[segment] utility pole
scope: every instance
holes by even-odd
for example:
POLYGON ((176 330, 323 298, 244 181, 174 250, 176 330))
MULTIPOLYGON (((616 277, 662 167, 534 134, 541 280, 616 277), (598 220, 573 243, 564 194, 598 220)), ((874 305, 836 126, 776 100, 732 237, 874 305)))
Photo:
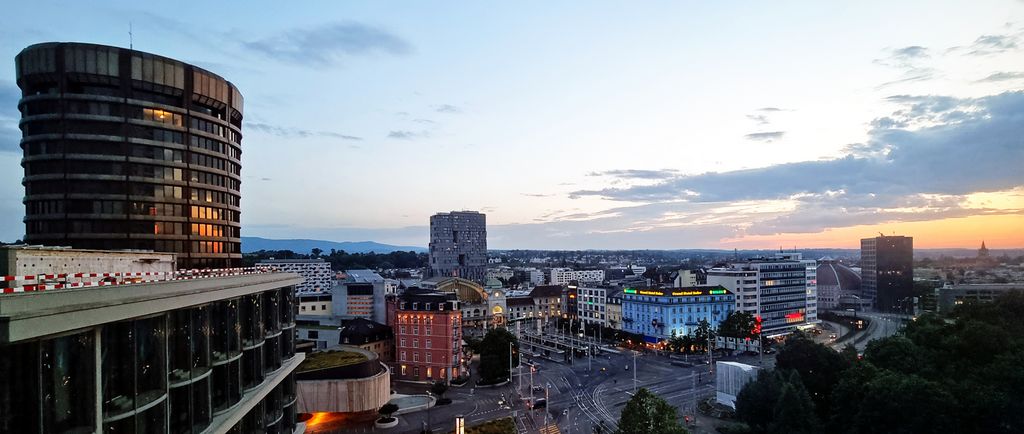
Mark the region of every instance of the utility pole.
POLYGON ((637 350, 633 350, 633 396, 636 396, 637 392, 637 350))
POLYGON ((713 372, 714 364, 713 358, 712 343, 712 335, 713 335, 709 330, 708 337, 708 344, 709 366, 709 374, 713 372))

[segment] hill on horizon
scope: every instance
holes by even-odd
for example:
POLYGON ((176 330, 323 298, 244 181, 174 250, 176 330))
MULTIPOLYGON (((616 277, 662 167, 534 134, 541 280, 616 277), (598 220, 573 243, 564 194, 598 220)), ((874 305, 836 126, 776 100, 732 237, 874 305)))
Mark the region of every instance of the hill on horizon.
POLYGON ((366 253, 370 252, 381 253, 388 253, 396 251, 405 251, 424 252, 428 250, 423 247, 390 245, 371 241, 346 241, 342 242, 322 240, 304 239, 272 239, 257 237, 246 237, 241 237, 242 253, 249 253, 261 250, 290 250, 297 253, 309 254, 313 248, 318 248, 325 252, 329 252, 333 249, 350 253, 366 253))

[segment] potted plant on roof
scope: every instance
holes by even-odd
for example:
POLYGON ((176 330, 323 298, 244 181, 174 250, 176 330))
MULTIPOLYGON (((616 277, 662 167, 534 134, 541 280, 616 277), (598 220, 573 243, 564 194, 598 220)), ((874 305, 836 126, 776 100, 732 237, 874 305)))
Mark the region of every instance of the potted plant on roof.
POLYGON ((398 422, 397 418, 392 416, 396 412, 399 410, 399 406, 390 402, 383 405, 378 412, 380 416, 375 423, 375 428, 391 428, 397 426, 398 422))

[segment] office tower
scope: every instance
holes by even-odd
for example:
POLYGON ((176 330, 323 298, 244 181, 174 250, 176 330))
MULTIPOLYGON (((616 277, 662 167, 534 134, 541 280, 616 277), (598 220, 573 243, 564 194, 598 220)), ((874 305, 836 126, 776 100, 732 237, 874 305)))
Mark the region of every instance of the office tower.
POLYGON ((87 249, 137 249, 177 253, 180 268, 238 267, 241 261, 239 225, 241 131, 243 98, 235 86, 212 72, 173 59, 129 49, 82 43, 41 43, 24 48, 16 57, 16 80, 23 94, 20 101, 25 197, 26 243, 87 249))
POLYGON ((458 277, 483 282, 486 276, 487 256, 486 215, 475 211, 455 211, 448 213, 439 213, 430 217, 429 267, 431 276, 458 277))
POLYGON ((735 310, 761 316, 763 329, 766 336, 786 334, 792 332, 799 326, 816 322, 816 290, 813 283, 814 277, 808 270, 813 268, 812 261, 801 259, 799 254, 785 253, 763 258, 755 258, 721 267, 712 268, 707 274, 707 285, 721 285, 735 295, 735 310))
POLYGON ((861 256, 862 296, 872 300, 876 309, 883 312, 913 312, 913 238, 904 236, 881 236, 872 238, 861 239, 861 256))
POLYGON ((325 293, 331 289, 334 273, 331 269, 331 264, 322 258, 316 258, 314 259, 278 259, 262 260, 257 263, 257 267, 271 267, 280 272, 289 272, 298 274, 303 277, 304 281, 300 284, 296 286, 296 292, 301 295, 325 293))
POLYGON ((103 252, 31 247, 7 247, 0 249, 6 276, 44 260, 63 265, 83 264, 91 268, 63 269, 54 279, 82 279, 94 273, 120 273, 114 283, 109 276, 101 281, 48 283, 45 291, 18 283, 0 293, 0 423, 0 432, 26 434, 67 433, 108 433, 257 432, 290 433, 296 431, 296 386, 293 373, 305 356, 295 352, 294 286, 301 278, 291 273, 255 273, 251 270, 221 270, 202 274, 200 280, 170 272, 172 265, 161 254, 132 252, 103 252), (159 271, 138 271, 155 259, 159 271), (135 279, 155 280, 137 284, 135 279), (114 268, 98 269, 99 264, 114 268))

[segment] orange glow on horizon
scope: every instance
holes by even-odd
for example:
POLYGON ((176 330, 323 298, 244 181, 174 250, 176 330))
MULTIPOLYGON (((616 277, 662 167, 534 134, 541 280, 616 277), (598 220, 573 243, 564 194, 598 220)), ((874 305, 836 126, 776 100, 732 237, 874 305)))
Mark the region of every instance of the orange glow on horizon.
POLYGON ((918 222, 898 222, 886 224, 855 226, 829 229, 818 233, 790 233, 771 235, 750 235, 739 238, 721 239, 721 245, 726 248, 775 249, 781 247, 785 249, 830 248, 860 248, 860 239, 876 236, 881 232, 887 235, 894 234, 914 237, 914 248, 978 248, 983 240, 989 248, 1001 249, 1024 248, 1024 215, 983 215, 918 222))

